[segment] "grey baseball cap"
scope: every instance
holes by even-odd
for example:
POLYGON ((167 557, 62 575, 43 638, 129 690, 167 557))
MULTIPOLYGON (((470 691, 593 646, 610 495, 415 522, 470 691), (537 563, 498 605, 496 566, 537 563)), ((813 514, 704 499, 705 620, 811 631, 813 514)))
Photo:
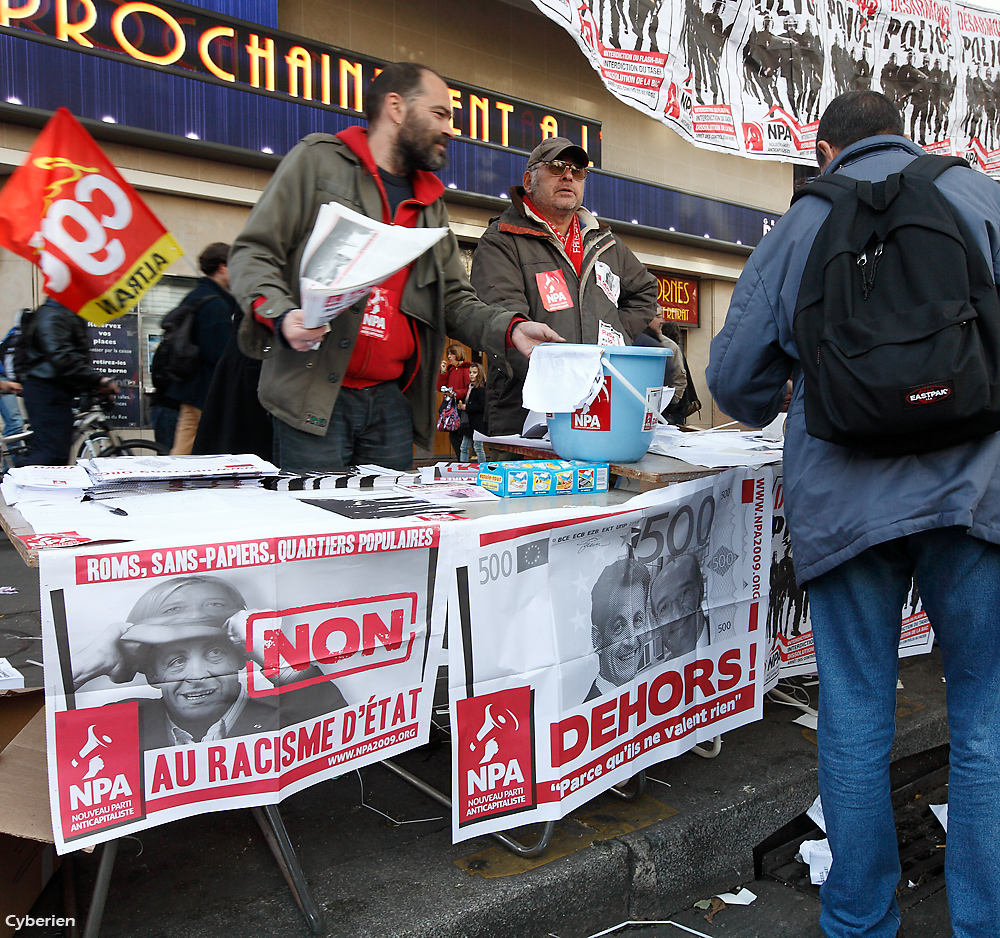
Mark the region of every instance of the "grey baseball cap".
POLYGON ((534 149, 529 156, 526 169, 530 169, 537 164, 558 159, 563 159, 584 167, 588 166, 590 161, 587 153, 581 146, 564 137, 550 137, 545 140, 534 149))

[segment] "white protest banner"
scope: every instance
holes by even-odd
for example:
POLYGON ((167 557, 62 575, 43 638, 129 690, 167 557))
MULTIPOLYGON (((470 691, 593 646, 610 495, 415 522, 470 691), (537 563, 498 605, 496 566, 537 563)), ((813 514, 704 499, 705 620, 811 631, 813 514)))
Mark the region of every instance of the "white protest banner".
POLYGON ((43 553, 40 558, 50 798, 57 851, 63 853, 204 811, 272 804, 303 788, 417 746, 428 738, 434 679, 441 657, 445 595, 435 585, 441 538, 437 525, 325 532, 314 530, 203 543, 139 543, 43 553))
MULTIPOLYGON (((767 618, 766 690, 772 688, 780 678, 816 673, 816 662, 809 611, 808 592, 795 581, 791 540, 784 513, 782 476, 777 472, 773 480, 772 529, 770 575, 770 599, 767 618)), ((929 653, 933 648, 934 633, 921 601, 915 580, 911 586, 902 610, 902 623, 899 656, 906 657, 929 653)))
POLYGON ((668 126, 697 147, 758 158, 787 160, 815 166, 813 151, 819 116, 834 97, 849 90, 880 90, 899 106, 907 134, 929 152, 960 155, 994 177, 1000 176, 1000 15, 950 0, 673 0, 532 0, 537 8, 571 34, 607 88, 620 100, 668 126))
POLYGON ((763 668, 757 645, 763 639, 770 551, 772 475, 767 467, 756 471, 740 469, 644 494, 615 510, 545 511, 516 519, 492 518, 457 529, 455 578, 450 603, 449 662, 453 752, 453 840, 536 821, 556 819, 647 766, 683 753, 695 744, 761 717, 763 668))

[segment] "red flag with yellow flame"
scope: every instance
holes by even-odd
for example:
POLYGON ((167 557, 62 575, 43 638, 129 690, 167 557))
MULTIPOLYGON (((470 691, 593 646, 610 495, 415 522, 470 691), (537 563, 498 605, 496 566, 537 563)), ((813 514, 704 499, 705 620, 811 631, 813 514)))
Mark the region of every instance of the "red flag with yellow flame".
POLYGON ((0 244, 37 265, 45 275, 45 293, 92 323, 101 325, 129 311, 160 278, 168 266, 184 252, 128 183, 124 180, 93 139, 66 108, 59 108, 41 131, 24 164, 17 169, 0 192, 0 244))

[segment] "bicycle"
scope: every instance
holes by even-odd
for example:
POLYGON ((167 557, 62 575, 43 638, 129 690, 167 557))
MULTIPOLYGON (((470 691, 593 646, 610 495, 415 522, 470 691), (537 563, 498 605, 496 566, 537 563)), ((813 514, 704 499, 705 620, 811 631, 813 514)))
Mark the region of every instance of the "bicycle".
POLYGON ((83 399, 75 420, 73 442, 71 449, 72 461, 82 458, 151 455, 167 455, 168 449, 155 441, 138 438, 123 438, 110 420, 113 409, 113 397, 89 397, 83 399))

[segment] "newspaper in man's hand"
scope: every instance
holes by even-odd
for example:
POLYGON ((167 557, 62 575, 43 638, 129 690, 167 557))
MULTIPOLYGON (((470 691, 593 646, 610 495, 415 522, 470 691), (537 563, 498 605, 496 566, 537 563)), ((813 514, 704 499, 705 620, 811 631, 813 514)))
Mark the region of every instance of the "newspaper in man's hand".
POLYGON ((449 228, 411 228, 381 224, 334 201, 321 206, 314 229, 304 249, 300 269, 300 289, 303 324, 307 328, 318 328, 366 295, 372 288, 409 264, 448 234, 449 228))

